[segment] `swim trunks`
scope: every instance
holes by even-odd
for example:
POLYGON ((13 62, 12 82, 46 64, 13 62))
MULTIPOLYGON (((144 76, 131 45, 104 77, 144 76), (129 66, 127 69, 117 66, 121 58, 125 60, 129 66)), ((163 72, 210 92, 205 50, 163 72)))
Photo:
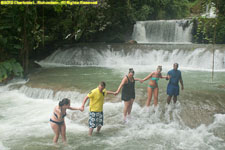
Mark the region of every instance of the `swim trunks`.
POLYGON ((103 112, 89 112, 89 128, 95 128, 99 126, 103 126, 103 112))

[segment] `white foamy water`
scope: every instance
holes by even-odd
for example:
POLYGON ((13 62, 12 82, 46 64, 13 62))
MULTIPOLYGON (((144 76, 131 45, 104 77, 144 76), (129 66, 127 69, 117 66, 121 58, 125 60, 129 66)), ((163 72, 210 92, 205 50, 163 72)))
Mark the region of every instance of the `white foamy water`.
MULTIPOLYGON (((60 149, 104 149, 156 149, 162 149, 171 150, 178 149, 189 150, 193 149, 198 150, 206 149, 213 150, 224 150, 225 146, 224 137, 225 121, 225 114, 216 114, 214 117, 214 121, 208 125, 203 124, 195 128, 189 128, 183 121, 180 113, 185 106, 181 103, 178 102, 175 106, 171 105, 167 106, 167 105, 156 108, 150 107, 149 109, 141 107, 140 105, 135 102, 133 106, 132 115, 128 118, 128 122, 124 124, 122 120, 123 102, 105 102, 104 107, 104 125, 100 135, 98 135, 94 132, 92 139, 87 136, 88 126, 88 107, 86 107, 84 112, 74 111, 67 111, 66 119, 68 146, 64 147, 60 144, 60 149)), ((23 150, 42 149, 56 149, 52 144, 53 133, 49 123, 49 118, 52 114, 53 109, 59 102, 50 98, 52 97, 34 99, 26 96, 21 90, 9 90, 9 87, 5 86, 6 87, 0 87, 0 122, 0 148, 4 150, 13 149, 23 150)), ((80 107, 82 101, 72 101, 72 106, 80 107)), ((66 93, 62 96, 71 95, 66 93)), ((59 143, 61 143, 61 139, 59 139, 59 143)))
POLYGON ((208 4, 207 3, 205 13, 201 15, 203 16, 201 17, 212 18, 216 18, 217 14, 216 16, 216 8, 214 3, 210 3, 212 4, 208 4))
MULTIPOLYGON (((92 48, 88 49, 75 48, 71 48, 66 50, 60 50, 60 49, 56 51, 51 55, 45 59, 37 63, 44 67, 55 66, 99 66, 113 68, 125 68, 132 67, 138 69, 138 71, 154 70, 158 65, 162 65, 164 69, 168 70, 172 68, 173 63, 176 62, 180 64, 180 69, 185 70, 199 70, 212 71, 212 66, 213 58, 212 51, 210 51, 205 48, 198 48, 191 50, 184 50, 180 49, 168 50, 140 49, 136 48, 128 50, 122 50, 118 51, 111 48, 100 51, 96 49, 92 48)), ((225 52, 221 50, 217 49, 215 52, 214 63, 214 67, 215 71, 225 71, 225 52)))
POLYGON ((134 24, 133 34, 132 36, 134 40, 138 42, 139 43, 191 43, 192 37, 191 30, 192 32, 192 22, 191 24, 190 20, 160 20, 154 21, 137 21, 135 25, 134 24))
POLYGON ((49 99, 58 100, 58 101, 63 99, 64 98, 69 98, 69 99, 78 101, 79 99, 81 102, 81 97, 84 97, 85 95, 75 91, 54 91, 51 89, 36 88, 32 88, 24 85, 25 86, 22 86, 19 90, 19 92, 24 93, 26 96, 37 99, 49 99))
MULTIPOLYGON (((45 146, 52 142, 53 133, 51 128, 49 124, 49 119, 53 112, 53 108, 58 104, 58 101, 54 101, 48 97, 48 99, 35 98, 37 99, 30 98, 25 95, 18 90, 14 90, 10 91, 7 87, 4 87, 4 91, 0 89, 0 103, 1 107, 0 114, 0 118, 1 122, 0 127, 0 149, 8 150, 9 149, 15 150, 16 149, 26 149, 33 144, 41 143, 45 146), (44 143, 39 139, 45 139, 44 143)), ((80 127, 82 131, 82 127, 80 125, 73 122, 73 126, 77 129, 80 127)), ((80 106, 80 102, 74 103, 73 101, 71 105, 78 107, 80 106)), ((72 111, 68 111, 67 119, 72 116, 72 111)), ((71 123, 66 119, 69 125, 71 123)), ((51 143, 50 146, 54 146, 51 143)))

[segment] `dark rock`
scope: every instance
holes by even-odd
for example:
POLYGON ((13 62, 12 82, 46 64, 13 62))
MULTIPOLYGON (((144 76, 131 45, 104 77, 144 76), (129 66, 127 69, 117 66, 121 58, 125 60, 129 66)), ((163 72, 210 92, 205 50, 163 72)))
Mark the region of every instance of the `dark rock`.
POLYGON ((130 44, 137 44, 137 41, 133 40, 129 40, 131 41, 128 41, 125 43, 130 44))

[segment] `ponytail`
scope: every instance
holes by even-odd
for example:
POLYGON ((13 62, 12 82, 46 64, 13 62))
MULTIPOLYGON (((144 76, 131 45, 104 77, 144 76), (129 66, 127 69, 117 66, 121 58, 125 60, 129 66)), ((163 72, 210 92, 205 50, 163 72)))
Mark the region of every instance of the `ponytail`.
POLYGON ((67 98, 62 99, 59 103, 59 106, 62 107, 64 105, 68 105, 70 102, 71 101, 67 98))

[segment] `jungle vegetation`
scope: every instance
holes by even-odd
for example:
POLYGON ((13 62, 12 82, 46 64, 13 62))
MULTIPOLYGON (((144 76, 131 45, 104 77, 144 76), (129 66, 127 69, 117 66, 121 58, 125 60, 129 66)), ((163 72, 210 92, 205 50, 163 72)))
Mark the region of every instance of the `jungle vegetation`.
POLYGON ((26 74, 28 71, 30 59, 42 55, 48 54, 51 48, 58 44, 65 43, 98 42, 124 42, 129 39, 136 21, 154 20, 163 19, 173 19, 192 18, 195 23, 194 38, 194 43, 212 43, 225 44, 225 0, 99 0, 97 5, 0 5, 0 82, 13 75, 22 76, 23 69, 26 74), (215 18, 209 18, 201 17, 201 14, 204 13, 207 4, 215 5, 217 17, 215 18), (19 63, 23 67, 18 67, 19 63), (20 69, 15 70, 15 66, 20 69))

